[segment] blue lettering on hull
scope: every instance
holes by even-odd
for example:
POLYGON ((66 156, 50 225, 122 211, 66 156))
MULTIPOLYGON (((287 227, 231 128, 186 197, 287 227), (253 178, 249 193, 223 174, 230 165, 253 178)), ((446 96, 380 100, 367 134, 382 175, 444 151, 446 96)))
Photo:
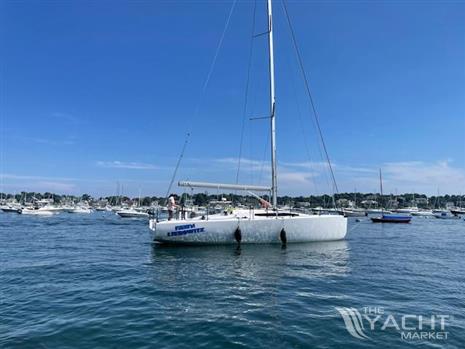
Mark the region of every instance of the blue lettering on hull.
POLYGON ((197 228, 196 229, 195 224, 184 224, 186 225, 175 226, 175 230, 171 232, 168 232, 167 235, 168 237, 175 236, 179 236, 196 233, 204 232, 205 227, 197 228))

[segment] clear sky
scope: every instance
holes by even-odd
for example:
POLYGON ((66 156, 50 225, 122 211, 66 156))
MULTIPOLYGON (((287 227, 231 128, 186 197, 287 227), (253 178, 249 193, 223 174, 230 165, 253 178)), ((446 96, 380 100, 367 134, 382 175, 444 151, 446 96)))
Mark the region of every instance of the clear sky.
MULTIPOLYGON (((266 36, 254 38, 247 107, 243 113, 254 2, 241 0, 235 5, 208 84, 203 89, 233 1, 0 1, 1 125, 1 182, 6 192, 27 190, 114 195, 118 181, 127 195, 165 194, 187 132, 191 135, 177 179, 235 182, 242 124, 244 119, 241 183, 264 184, 270 182, 268 121, 249 121, 250 117, 268 115, 266 36)), ((465 1, 289 1, 288 6, 340 191, 378 191, 378 169, 383 168, 385 190, 389 192, 465 193, 465 1)), ((280 1, 274 1, 276 62, 278 174, 279 194, 303 195, 330 192, 327 169, 323 158, 280 1)), ((254 33, 265 31, 265 3, 257 1, 254 33)))

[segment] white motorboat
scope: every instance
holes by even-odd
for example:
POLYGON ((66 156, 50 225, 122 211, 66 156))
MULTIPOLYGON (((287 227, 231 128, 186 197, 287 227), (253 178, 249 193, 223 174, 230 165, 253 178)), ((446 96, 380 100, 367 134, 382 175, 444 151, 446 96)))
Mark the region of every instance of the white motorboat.
POLYGON ((433 211, 429 210, 420 210, 410 213, 414 216, 427 217, 434 217, 433 211))
POLYGON ((146 212, 132 208, 127 208, 129 209, 123 209, 116 212, 116 214, 123 218, 148 218, 149 216, 150 215, 146 212))
POLYGON ((407 208, 402 208, 394 210, 394 212, 399 213, 412 214, 419 211, 418 207, 405 207, 407 208))
POLYGON ((349 209, 343 209, 343 215, 346 217, 364 217, 368 215, 369 214, 365 211, 367 210, 356 208, 353 208, 349 209))
POLYGON ((84 214, 89 214, 93 212, 94 211, 90 208, 86 207, 78 207, 74 209, 73 213, 84 214))
MULTIPOLYGON (((269 117, 271 129, 271 187, 267 187, 248 185, 210 183, 192 182, 179 182, 180 187, 240 190, 250 192, 271 192, 271 203, 266 203, 267 210, 232 209, 218 214, 185 219, 177 219, 157 222, 156 218, 149 221, 149 226, 152 232, 152 240, 158 243, 181 244, 223 244, 246 243, 287 243, 338 240, 344 239, 347 232, 347 218, 337 215, 312 215, 279 211, 277 207, 277 172, 275 134, 275 92, 272 7, 271 0, 267 1, 268 22, 268 31, 264 34, 268 35, 269 58, 269 70, 270 112, 269 117)), ((264 204, 264 200, 260 199, 260 203, 264 204)))
POLYGON ((458 216, 465 215, 465 208, 459 207, 454 207, 450 209, 450 212, 454 215, 458 216))
POLYGON ((68 213, 87 214, 91 213, 94 211, 90 208, 85 206, 81 206, 79 205, 68 209, 68 213))
POLYGON ((388 211, 382 209, 372 208, 366 210, 367 214, 379 214, 388 213, 388 211))
POLYGON ((21 214, 26 215, 48 216, 51 216, 55 214, 56 212, 43 208, 39 208, 27 207, 22 209, 21 214))
POLYGON ((21 213, 22 209, 20 205, 5 205, 0 207, 1 210, 6 213, 21 213))
POLYGON ((50 204, 44 205, 46 206, 41 207, 41 209, 49 211, 56 213, 67 212, 67 208, 63 206, 54 205, 50 204))
POLYGON ((434 216, 439 219, 460 219, 460 216, 452 214, 450 211, 443 211, 439 213, 435 213, 434 216))

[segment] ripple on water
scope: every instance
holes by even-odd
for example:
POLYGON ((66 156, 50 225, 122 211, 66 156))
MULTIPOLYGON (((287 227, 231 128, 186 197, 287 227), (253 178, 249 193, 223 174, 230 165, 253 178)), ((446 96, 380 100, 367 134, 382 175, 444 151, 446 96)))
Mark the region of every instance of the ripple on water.
MULTIPOLYGON (((465 342, 465 327, 462 311, 465 307, 463 287, 465 280, 465 264, 461 262, 465 250, 463 221, 442 223, 437 220, 413 220, 412 224, 403 226, 373 225, 364 220, 351 231, 346 241, 296 245, 289 245, 284 250, 279 246, 243 246, 239 251, 230 246, 204 247, 155 247, 148 243, 149 235, 146 221, 122 220, 114 214, 98 213, 89 215, 59 215, 45 218, 0 214, 1 301, 0 306, 0 348, 106 348, 113 347, 136 348, 248 347, 305 348, 376 348, 380 345, 403 349, 406 345, 395 331, 379 331, 370 333, 371 340, 362 341, 350 336, 334 307, 339 306, 359 308, 366 306, 380 306, 397 314, 449 314, 453 316, 447 347, 458 348, 465 342)), ((409 345, 420 347, 438 347, 438 343, 420 342, 409 345)))

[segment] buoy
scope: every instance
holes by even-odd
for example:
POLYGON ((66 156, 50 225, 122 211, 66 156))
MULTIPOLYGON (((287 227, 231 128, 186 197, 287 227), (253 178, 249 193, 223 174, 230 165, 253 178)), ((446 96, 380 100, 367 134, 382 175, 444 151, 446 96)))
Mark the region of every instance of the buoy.
POLYGON ((284 229, 285 228, 283 228, 280 233, 280 239, 283 244, 286 244, 287 242, 287 238, 286 233, 284 229))
POLYGON ((241 242, 242 236, 240 228, 239 227, 235 230, 234 235, 234 237, 238 244, 242 243, 241 242))

